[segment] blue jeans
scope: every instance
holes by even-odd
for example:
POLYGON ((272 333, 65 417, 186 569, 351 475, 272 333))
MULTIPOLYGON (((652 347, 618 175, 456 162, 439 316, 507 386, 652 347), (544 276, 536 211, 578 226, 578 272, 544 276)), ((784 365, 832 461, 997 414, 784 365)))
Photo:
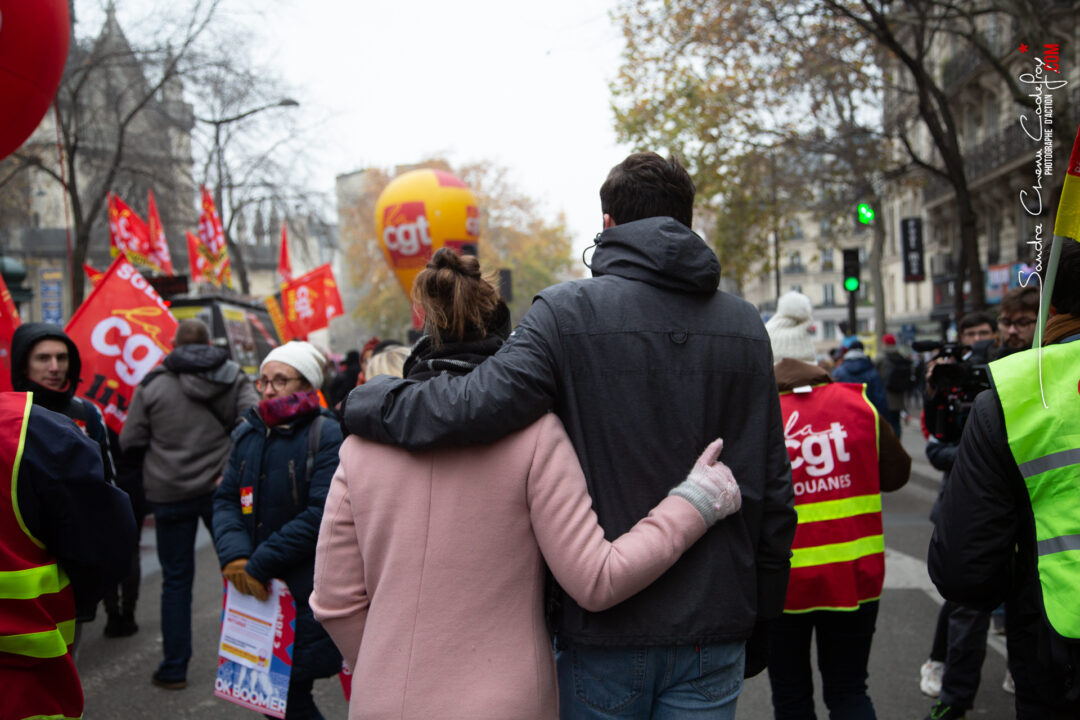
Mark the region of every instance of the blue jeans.
POLYGON ((712 720, 733 720, 737 700, 742 688, 745 656, 743 642, 695 646, 609 647, 586 645, 560 640, 556 645, 560 714, 561 720, 649 720, 677 720, 683 718, 708 718, 712 720))
POLYGON ((772 622, 768 669, 775 720, 811 720, 815 717, 811 663, 811 637, 816 634, 818 667, 821 673, 824 700, 832 720, 873 720, 876 715, 866 691, 867 668, 879 605, 878 601, 864 603, 857 611, 816 611, 804 613, 786 613, 772 622))
POLYGON ((153 505, 158 557, 162 570, 161 622, 164 657, 158 668, 161 679, 172 681, 185 679, 188 662, 192 654, 191 639, 191 609, 195 564, 195 540, 199 518, 212 533, 213 492, 203 496, 172 503, 157 503, 153 505))

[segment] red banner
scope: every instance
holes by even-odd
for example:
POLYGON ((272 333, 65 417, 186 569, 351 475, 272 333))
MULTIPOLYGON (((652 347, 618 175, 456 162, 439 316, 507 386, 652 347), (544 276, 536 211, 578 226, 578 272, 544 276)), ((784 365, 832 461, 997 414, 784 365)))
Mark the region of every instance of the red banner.
POLYGON ((281 243, 278 268, 278 273, 282 283, 292 280, 292 271, 287 240, 287 224, 283 221, 281 229, 281 243))
POLYGON ((112 264, 99 283, 75 313, 65 331, 81 352, 83 382, 79 388, 79 394, 97 405, 111 429, 120 432, 135 389, 149 371, 159 363, 171 349, 171 341, 178 324, 158 294, 128 260, 121 255, 112 264))
POLYGON ((113 257, 123 254, 133 263, 145 266, 152 266, 150 232, 146 223, 116 194, 108 193, 108 205, 110 236, 110 251, 113 257))
POLYGON ((96 287, 104 276, 103 272, 94 268, 87 263, 83 263, 83 270, 91 283, 91 287, 96 287))
POLYGON ((175 274, 162 223, 157 208, 153 191, 148 190, 148 209, 150 252, 149 259, 151 264, 159 273, 171 276, 175 274))
POLYGON ((303 337, 312 331, 327 327, 331 318, 344 314, 343 305, 331 267, 327 264, 317 268, 302 276, 282 285, 282 302, 285 324, 290 335, 294 337, 303 337))
POLYGON ((199 238, 212 259, 211 267, 214 284, 232 286, 231 277, 231 268, 223 228, 212 197, 205 186, 201 186, 202 206, 199 222, 199 238))
POLYGON ((186 236, 187 240, 191 280, 192 284, 202 282, 218 284, 212 270, 213 264, 213 256, 198 238, 188 231, 186 236))
POLYGON ((0 277, 0 391, 5 392, 12 390, 11 377, 11 357, 10 352, 13 333, 21 323, 17 309, 12 297, 2 277, 0 277))

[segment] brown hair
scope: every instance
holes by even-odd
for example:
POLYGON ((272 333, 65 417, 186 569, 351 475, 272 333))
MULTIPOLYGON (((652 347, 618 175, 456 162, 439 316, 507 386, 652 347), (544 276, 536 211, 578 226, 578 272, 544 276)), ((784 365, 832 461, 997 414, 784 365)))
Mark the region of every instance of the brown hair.
POLYGON ((624 161, 612 168, 600 189, 601 206, 602 212, 611 216, 615 223, 623 224, 642 219, 660 216, 670 216, 689 228, 692 223, 695 189, 693 180, 676 158, 665 159, 652 151, 630 154, 624 161))
POLYGON ((1005 294, 1000 304, 999 314, 1013 314, 1027 311, 1037 315, 1039 308, 1039 293, 1037 287, 1033 286, 1012 288, 1005 294))
POLYGON ((459 256, 447 247, 437 251, 413 282, 412 299, 423 308, 425 315, 425 328, 436 346, 448 341, 462 341, 469 332, 485 331, 495 315, 500 302, 499 293, 492 282, 482 276, 478 259, 474 256, 459 256))

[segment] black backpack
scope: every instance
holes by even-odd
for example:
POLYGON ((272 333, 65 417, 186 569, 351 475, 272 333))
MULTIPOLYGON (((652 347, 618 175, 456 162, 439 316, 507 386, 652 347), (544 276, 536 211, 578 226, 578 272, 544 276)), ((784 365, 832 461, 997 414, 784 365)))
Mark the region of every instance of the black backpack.
POLYGON ((887 361, 886 376, 884 380, 886 391, 897 393, 906 392, 915 387, 914 368, 911 360, 896 353, 887 353, 887 361))

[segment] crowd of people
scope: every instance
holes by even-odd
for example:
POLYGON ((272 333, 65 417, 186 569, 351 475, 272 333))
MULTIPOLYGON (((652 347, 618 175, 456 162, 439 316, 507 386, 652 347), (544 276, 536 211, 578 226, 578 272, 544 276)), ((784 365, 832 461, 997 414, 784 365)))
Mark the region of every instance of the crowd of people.
POLYGON ((518 325, 476 259, 439 249, 416 279, 412 299, 425 313, 424 335, 410 347, 373 338, 331 374, 326 352, 305 341, 284 342, 264 358, 253 383, 198 319, 179 323, 171 352, 138 386, 121 433, 110 433, 94 405, 77 397, 80 351, 58 327, 31 322, 18 328, 11 346, 13 391, 0 396, 0 457, 14 488, 0 508, 0 695, 16 717, 80 717, 83 703, 76 668, 79 632, 104 597, 106 637, 134 635, 139 582, 137 527, 152 513, 161 568, 162 658, 149 680, 164 690, 183 691, 192 650, 191 608, 197 525, 210 530, 224 580, 238 593, 266 601, 273 579, 285 582, 297 608, 286 718, 322 719, 311 692, 315 681, 351 669, 350 718, 733 718, 744 679, 767 670, 777 720, 814 718, 811 646, 815 641, 824 702, 835 720, 875 718, 867 672, 886 570, 881 495, 904 487, 912 461, 899 442, 905 419, 921 409, 929 461, 944 472, 929 551, 929 573, 945 597, 920 688, 936 699, 929 720, 958 720, 973 706, 991 613, 1002 604, 1018 718, 1080 718, 1080 615, 1073 600, 1079 544, 1076 422, 1080 407, 1080 245, 1065 243, 1041 352, 1029 351, 1038 315, 1038 294, 1021 288, 1004 298, 998 317, 976 312, 959 320, 957 341, 922 362, 888 333, 874 359, 854 336, 831 358, 815 351, 810 299, 789 292, 765 324, 754 306, 719 289, 720 267, 713 250, 690 229, 696 188, 679 162, 637 152, 612 169, 600 190, 603 230, 597 237, 588 277, 542 290, 518 325))

